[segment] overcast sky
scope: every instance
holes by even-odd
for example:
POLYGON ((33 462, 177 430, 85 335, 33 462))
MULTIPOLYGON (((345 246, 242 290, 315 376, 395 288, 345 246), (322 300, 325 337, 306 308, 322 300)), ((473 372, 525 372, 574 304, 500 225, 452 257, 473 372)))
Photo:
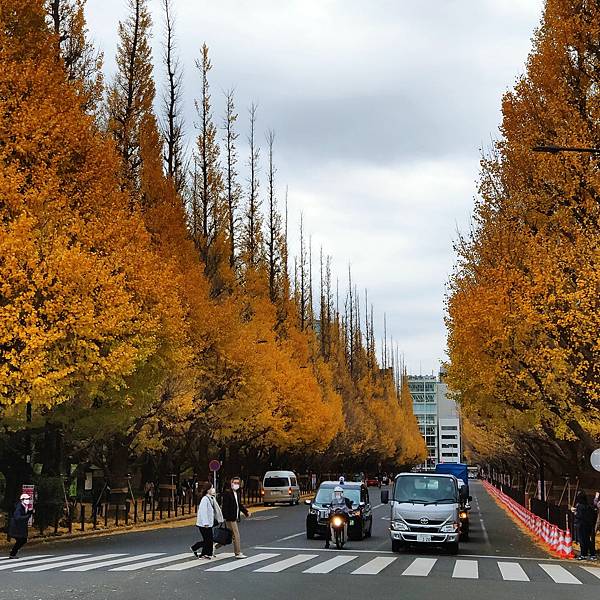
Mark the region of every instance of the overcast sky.
MULTIPOLYGON (((213 67, 210 78, 215 116, 220 123, 224 90, 235 87, 241 138, 247 135, 247 106, 254 100, 259 106, 257 129, 264 149, 263 132, 271 128, 276 132, 277 183, 281 202, 289 185, 290 228, 295 229, 302 210, 316 257, 320 246, 333 257, 336 272, 345 283, 348 263, 352 264, 354 280, 361 289, 367 287, 375 308, 379 336, 383 330, 383 312, 387 313, 388 333, 398 342, 410 373, 437 371, 445 356, 446 336, 443 320, 445 286, 454 261, 452 243, 458 229, 467 228, 478 175, 480 150, 498 135, 501 96, 521 75, 542 10, 543 0, 174 0, 179 54, 185 70, 186 122, 193 136, 194 100, 199 94, 199 80, 193 64, 204 41, 209 46, 213 67)), ((118 21, 126 16, 126 0, 87 0, 87 15, 92 38, 105 53, 106 77, 113 75, 118 21)), ((149 0, 154 22, 155 75, 159 92, 163 83, 162 50, 163 17, 160 0, 149 0)), ((242 143, 240 162, 247 162, 242 143)))

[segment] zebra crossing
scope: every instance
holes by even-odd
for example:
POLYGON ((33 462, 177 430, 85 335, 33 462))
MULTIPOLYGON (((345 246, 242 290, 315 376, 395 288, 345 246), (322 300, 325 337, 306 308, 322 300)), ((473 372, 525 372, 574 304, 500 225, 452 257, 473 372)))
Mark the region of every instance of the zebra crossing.
POLYGON ((0 559, 0 571, 28 574, 53 572, 70 573, 83 573, 102 570, 114 573, 144 571, 154 571, 163 573, 199 570, 212 574, 243 570, 261 574, 277 574, 292 570, 305 574, 319 575, 338 572, 346 575, 369 576, 386 575, 406 577, 444 577, 475 580, 492 579, 524 583, 540 581, 565 585, 600 585, 600 567, 560 562, 507 559, 456 557, 416 557, 407 555, 393 556, 370 556, 351 552, 319 554, 308 550, 290 554, 283 552, 260 552, 242 559, 235 559, 232 553, 222 553, 209 562, 197 559, 188 552, 172 554, 157 552, 139 554, 111 553, 93 555, 88 553, 54 555, 44 554, 27 556, 17 560, 0 559))

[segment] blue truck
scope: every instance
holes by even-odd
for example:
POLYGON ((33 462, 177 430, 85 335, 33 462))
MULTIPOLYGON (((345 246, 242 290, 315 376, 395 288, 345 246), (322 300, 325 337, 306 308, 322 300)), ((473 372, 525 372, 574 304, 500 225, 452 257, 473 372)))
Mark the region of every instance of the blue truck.
POLYGON ((462 480, 463 483, 459 490, 461 501, 461 506, 459 511, 460 525, 460 536, 461 540, 468 541, 469 537, 469 514, 471 497, 469 491, 468 466, 463 463, 438 463, 434 471, 439 474, 445 474, 454 475, 457 479, 462 480))

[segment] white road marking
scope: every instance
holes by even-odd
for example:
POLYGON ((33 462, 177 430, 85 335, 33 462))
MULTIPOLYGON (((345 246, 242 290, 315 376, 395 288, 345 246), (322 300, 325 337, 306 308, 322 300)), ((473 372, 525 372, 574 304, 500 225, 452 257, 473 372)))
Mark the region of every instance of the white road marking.
POLYGON ((490 545, 489 537, 487 531, 486 527, 482 518, 480 517, 479 519, 481 524, 481 528, 484 536, 485 541, 487 545, 490 545))
POLYGON ((582 566, 583 569, 598 578, 600 578, 600 568, 596 567, 592 567, 582 566))
MULTIPOLYGON (((30 560, 44 558, 50 557, 53 555, 27 555, 25 560, 30 560)), ((15 561, 15 559, 11 559, 7 556, 2 556, 4 557, 0 557, 0 561, 8 560, 11 560, 14 564, 18 564, 21 563, 22 565, 22 561, 20 558, 15 561)))
POLYGON ((355 556, 347 555, 340 555, 335 557, 324 562, 318 564, 302 572, 304 573, 317 574, 324 574, 329 573, 335 569, 359 557, 355 556))
POLYGON ((376 557, 360 567, 351 573, 353 575, 375 575, 379 573, 388 566, 398 559, 396 557, 376 557))
POLYGON ((279 556, 279 554, 262 553, 243 559, 234 559, 233 561, 212 568, 206 569, 206 572, 229 572, 252 564, 270 559, 279 556))
POLYGON ((433 567, 437 561, 437 559, 425 558, 416 558, 405 570, 401 575, 408 576, 419 576, 424 577, 428 575, 433 567))
POLYGON ((157 571, 181 571, 193 568, 201 567, 206 566, 215 562, 215 561, 233 558, 236 554, 232 553, 222 553, 218 554, 216 558, 214 558, 209 561, 202 559, 195 558, 193 560, 164 567, 157 569, 157 571))
POLYGON ((563 567, 559 565, 540 564, 539 566, 557 583, 570 584, 582 584, 579 580, 567 570, 563 567))
POLYGON ((189 559, 191 553, 187 552, 187 553, 178 554, 137 563, 130 565, 126 565, 109 570, 112 571, 132 571, 141 569, 147 567, 162 564, 169 562, 173 562, 184 559, 189 559))
POLYGON ((287 541, 287 540, 302 536, 306 534, 306 533, 307 532, 304 531, 294 534, 281 538, 277 539, 276 542, 287 541))
POLYGON ((379 508, 385 505, 382 503, 381 503, 377 505, 372 507, 372 510, 378 509, 379 508))
MULTIPOLYGON (((165 553, 148 553, 140 555, 130 556, 123 558, 105 561, 73 567, 67 569, 63 569, 63 572, 84 572, 109 566, 142 560, 163 555, 165 553)), ((98 559, 102 557, 95 557, 98 559)))
POLYGON ((518 563, 508 562, 499 562, 497 563, 501 573, 503 579, 509 581, 530 581, 529 578, 523 569, 518 563))
POLYGON ((460 560, 456 560, 452 576, 454 578, 459 578, 478 579, 479 576, 478 571, 478 562, 475 560, 462 560, 458 559, 460 560))
MULTIPOLYGON (((312 550, 312 548, 300 547, 287 547, 265 546, 255 546, 252 548, 259 550, 266 550, 289 551, 303 551, 312 550)), ((383 550, 361 550, 352 548, 353 553, 381 554, 394 554, 390 549, 389 551, 383 550)), ((336 549, 328 549, 322 548, 318 550, 323 553, 337 553, 340 552, 336 549)))
POLYGON ((266 515, 262 516, 253 516, 252 519, 254 521, 264 521, 274 519, 279 517, 281 515, 266 515))
POLYGON ((64 555, 56 557, 45 559, 37 560, 15 561, 11 560, 4 564, 0 565, 0 570, 15 569, 20 568, 18 567, 34 564, 48 563, 53 562, 57 562, 68 559, 73 559, 79 557, 86 557, 90 554, 72 554, 70 555, 64 555))
POLYGON ((256 572, 277 573, 296 565, 301 564, 308 561, 318 557, 318 555, 312 554, 301 554, 271 564, 260 568, 255 571, 256 572))
POLYGON ((77 564, 88 563, 105 559, 110 559, 125 556, 122 553, 118 554, 109 554, 96 556, 85 558, 81 558, 66 560, 59 562, 47 564, 31 566, 24 569, 19 569, 15 572, 41 572, 77 564))

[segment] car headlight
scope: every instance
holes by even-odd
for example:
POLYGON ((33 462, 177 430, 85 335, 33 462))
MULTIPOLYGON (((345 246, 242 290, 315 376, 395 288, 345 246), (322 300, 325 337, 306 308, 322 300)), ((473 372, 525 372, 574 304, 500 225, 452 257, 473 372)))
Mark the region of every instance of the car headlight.
POLYGON ((408 527, 404 522, 398 521, 392 521, 391 524, 391 529, 398 531, 408 531, 408 527))
POLYGON ((316 508, 312 507, 309 510, 309 514, 312 515, 316 515, 318 514, 318 510, 316 508))
POLYGON ((458 528, 458 524, 453 522, 454 523, 449 523, 443 526, 442 526, 440 531, 443 533, 451 533, 455 532, 458 528))

